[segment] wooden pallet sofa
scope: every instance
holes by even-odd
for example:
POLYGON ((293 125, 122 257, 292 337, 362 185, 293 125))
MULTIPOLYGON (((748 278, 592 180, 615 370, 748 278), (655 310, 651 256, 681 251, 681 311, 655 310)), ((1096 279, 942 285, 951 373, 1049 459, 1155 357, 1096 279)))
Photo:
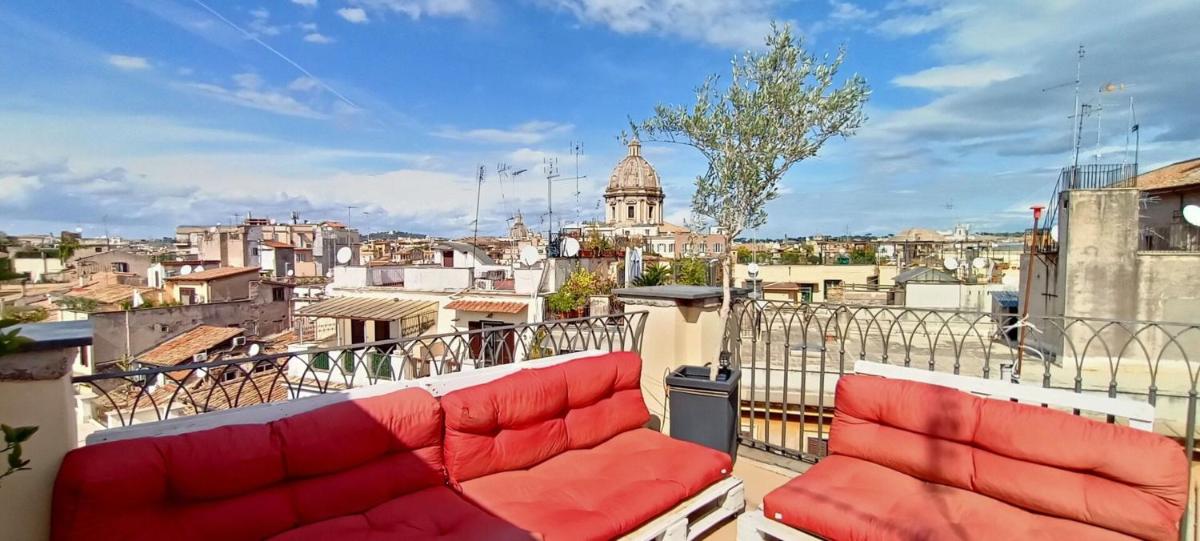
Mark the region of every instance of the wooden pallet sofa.
POLYGON ((483 370, 370 396, 330 395, 215 414, 218 423, 240 418, 274 420, 189 430, 213 421, 202 416, 117 431, 117 441, 85 446, 67 454, 56 481, 51 539, 126 540, 376 540, 386 539, 573 540, 631 538, 689 539, 740 510, 745 503, 728 455, 642 428, 650 418, 640 390, 641 359, 634 353, 611 353, 574 358, 540 360, 491 372, 483 370), (165 436, 135 436, 139 431, 183 432, 165 436), (307 401, 320 406, 303 411, 307 401))
MULTIPOLYGON (((958 387, 959 378, 1000 393, 1008 383, 970 378, 861 362, 855 370, 890 376, 846 375, 837 382, 834 418, 828 446, 829 454, 806 472, 765 496, 762 508, 738 517, 739 540, 826 538, 834 540, 987 539, 1144 539, 1179 539, 1179 523, 1186 506, 1189 465, 1179 444, 1154 433, 1088 419, 1062 411, 1009 401, 983 398, 945 386, 958 387), (939 385, 899 378, 936 379, 939 385)), ((1102 409, 1129 409, 1111 398, 1086 398, 1102 409)), ((1015 386, 1017 394, 1046 391, 1036 386, 1015 386)), ((1078 402, 1080 394, 1065 399, 1078 402)))

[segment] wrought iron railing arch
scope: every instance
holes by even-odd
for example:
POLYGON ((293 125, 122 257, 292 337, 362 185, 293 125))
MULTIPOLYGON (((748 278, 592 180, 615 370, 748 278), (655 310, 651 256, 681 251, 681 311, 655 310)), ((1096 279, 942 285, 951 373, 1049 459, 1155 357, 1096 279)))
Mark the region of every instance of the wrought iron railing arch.
POLYGON ((647 311, 625 313, 504 326, 340 346, 334 346, 170 366, 141 366, 135 358, 132 364, 140 367, 128 370, 105 371, 73 378, 73 384, 93 390, 92 418, 108 427, 162 420, 176 416, 274 402, 385 382, 419 378, 585 350, 640 351, 647 311))

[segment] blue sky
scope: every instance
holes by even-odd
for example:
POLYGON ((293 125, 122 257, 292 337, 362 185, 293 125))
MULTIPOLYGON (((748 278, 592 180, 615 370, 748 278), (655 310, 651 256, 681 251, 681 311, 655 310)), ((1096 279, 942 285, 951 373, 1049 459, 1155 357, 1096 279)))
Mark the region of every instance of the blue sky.
MULTIPOLYGON (((1074 79, 1075 47, 1085 43, 1084 98, 1105 108, 1084 130, 1084 161, 1121 162, 1124 156, 1129 96, 1133 95, 1142 132, 1142 169, 1200 155, 1195 75, 1200 69, 1200 5, 1191 0, 1141 2, 896 0, 885 2, 733 0, 140 0, 93 2, 14 0, 0 5, 0 228, 18 234, 74 228, 132 236, 168 236, 175 224, 229 222, 237 214, 345 219, 348 204, 354 226, 465 235, 473 221, 476 167, 486 166, 481 230, 497 234, 518 208, 532 226, 544 228, 545 190, 541 163, 555 157, 567 177, 575 172, 570 143, 582 141, 580 214, 598 217, 597 201, 613 165, 625 154, 617 138, 629 119, 645 118, 656 103, 688 103, 694 87, 709 73, 726 74, 731 56, 758 45, 772 20, 791 23, 818 54, 848 48, 844 72, 863 74, 873 89, 867 125, 852 139, 831 141, 818 157, 793 168, 761 234, 886 233, 913 226, 944 228, 965 221, 982 231, 1024 228, 1028 205, 1049 199, 1057 168, 1069 160, 1071 88, 1041 90, 1074 79), (530 170, 514 183, 495 174, 499 162, 530 170), (1101 95, 1095 90, 1108 81, 1128 85, 1123 93, 1101 95)), ((669 219, 687 219, 692 180, 704 167, 698 156, 683 147, 648 145, 643 152, 664 178, 669 219)), ((573 182, 555 185, 555 208, 573 218, 577 207, 573 182)))

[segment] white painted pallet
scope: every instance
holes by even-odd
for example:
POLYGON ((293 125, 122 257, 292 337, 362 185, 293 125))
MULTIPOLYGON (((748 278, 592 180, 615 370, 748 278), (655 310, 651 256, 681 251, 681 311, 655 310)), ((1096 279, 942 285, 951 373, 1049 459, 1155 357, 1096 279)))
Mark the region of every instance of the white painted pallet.
POLYGON ((745 508, 744 486, 742 481, 735 477, 729 477, 710 486, 701 492, 620 539, 624 541, 677 541, 694 540, 728 518, 741 512, 745 508))
POLYGON ((741 514, 737 520, 737 541, 801 541, 820 540, 820 538, 799 530, 795 529, 780 522, 766 518, 760 508, 741 514))
POLYGON ((1126 418, 1130 427, 1147 431, 1153 431, 1155 416, 1155 407, 1149 403, 1092 394, 1076 393, 1065 389, 1049 388, 1034 384, 1024 385, 997 379, 986 379, 868 361, 856 361, 855 373, 898 379, 922 382, 947 387, 990 398, 1011 400, 1032 405, 1045 405, 1126 418))

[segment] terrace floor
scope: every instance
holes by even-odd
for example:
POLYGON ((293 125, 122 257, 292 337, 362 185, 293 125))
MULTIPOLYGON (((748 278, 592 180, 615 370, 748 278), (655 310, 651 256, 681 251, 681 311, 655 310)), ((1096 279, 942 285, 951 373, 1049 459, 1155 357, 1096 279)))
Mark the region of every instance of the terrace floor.
MULTIPOLYGON (((743 481, 746 501, 746 511, 759 508, 765 495, 806 470, 810 464, 777 456, 743 446, 740 450, 732 474, 743 481)), ((699 539, 707 541, 736 541, 736 517, 728 520, 699 539)))

